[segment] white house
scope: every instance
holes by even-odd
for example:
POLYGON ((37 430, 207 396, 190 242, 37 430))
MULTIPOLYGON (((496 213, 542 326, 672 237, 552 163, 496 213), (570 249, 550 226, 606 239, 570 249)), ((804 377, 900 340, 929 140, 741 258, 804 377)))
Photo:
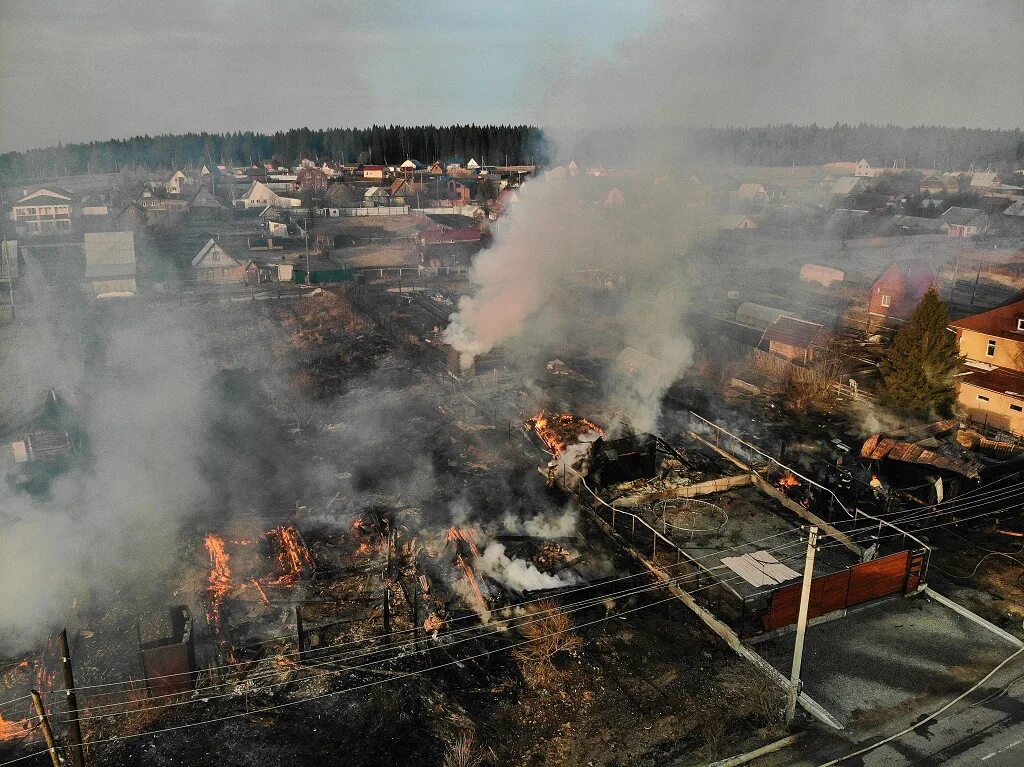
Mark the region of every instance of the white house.
POLYGON ((262 209, 268 206, 283 207, 300 207, 302 201, 298 199, 279 195, 262 182, 253 181, 246 193, 240 198, 234 201, 235 205, 247 209, 255 207, 262 209))
POLYGON ((472 158, 466 163, 466 168, 472 170, 478 170, 480 167, 479 163, 474 159, 476 158, 472 158))
POLYGON ((70 193, 56 187, 38 189, 20 198, 13 206, 10 216, 15 222, 15 229, 19 234, 30 235, 58 232, 70 230, 73 205, 70 193))
POLYGON ((191 181, 189 179, 183 171, 177 170, 172 176, 165 186, 166 192, 169 194, 179 195, 183 192, 183 187, 191 181))
POLYGON ((214 239, 210 239, 193 259, 191 263, 196 272, 196 280, 201 283, 234 283, 244 281, 245 273, 245 268, 243 263, 229 254, 214 239))
POLYGON ((878 176, 882 174, 883 170, 879 168, 872 168, 866 159, 861 159, 856 165, 854 169, 854 176, 864 178, 869 178, 878 176))

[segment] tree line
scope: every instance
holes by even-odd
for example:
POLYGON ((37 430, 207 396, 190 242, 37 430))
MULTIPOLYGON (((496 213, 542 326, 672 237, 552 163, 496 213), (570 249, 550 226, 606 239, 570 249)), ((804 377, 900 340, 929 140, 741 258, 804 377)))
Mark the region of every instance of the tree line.
POLYGON ((698 151, 734 164, 761 166, 814 165, 840 161, 857 161, 863 158, 876 167, 925 168, 942 171, 965 170, 981 170, 1008 171, 1024 167, 1024 132, 1020 129, 1009 130, 928 126, 903 127, 894 125, 848 124, 838 123, 830 127, 815 125, 786 125, 697 129, 692 137, 698 151))
MULTIPOLYGON (((542 129, 531 125, 373 126, 368 128, 294 129, 269 134, 249 132, 167 134, 63 145, 0 155, 0 174, 4 179, 46 177, 96 172, 115 172, 128 168, 169 169, 219 162, 236 165, 275 160, 291 165, 305 157, 358 163, 399 164, 409 157, 426 163, 456 155, 485 164, 548 164, 552 157, 542 129)), ((798 125, 681 129, 677 142, 690 148, 687 154, 709 163, 762 166, 813 165, 866 158, 872 165, 927 168, 942 170, 1009 170, 1024 167, 1024 131, 983 129, 838 123, 832 126, 798 125)), ((585 131, 576 160, 582 163, 614 163, 614 158, 601 156, 602 131, 585 131)), ((643 149, 643 137, 631 136, 628 143, 643 149)), ((650 145, 664 145, 665 136, 651 137, 650 145)))
POLYGON ((276 160, 292 166, 303 158, 366 164, 398 164, 410 158, 426 163, 455 156, 474 158, 481 164, 547 164, 549 157, 542 130, 530 125, 471 125, 445 126, 372 126, 368 128, 292 129, 271 134, 248 132, 170 134, 62 145, 0 155, 0 173, 5 179, 59 176, 120 171, 127 168, 170 169, 199 166, 205 163, 224 163, 236 166, 276 160))

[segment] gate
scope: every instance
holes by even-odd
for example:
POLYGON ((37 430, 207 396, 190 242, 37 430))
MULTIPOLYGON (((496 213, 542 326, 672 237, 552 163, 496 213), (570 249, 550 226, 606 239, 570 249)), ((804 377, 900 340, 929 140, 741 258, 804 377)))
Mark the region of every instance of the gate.
MULTIPOLYGON (((925 563, 925 550, 906 550, 868 562, 858 564, 839 572, 812 579, 807 618, 813 618, 897 593, 908 593, 916 589, 924 579, 925 563)), ((762 616, 762 624, 765 631, 772 631, 797 622, 802 584, 798 582, 773 591, 768 609, 762 616)))

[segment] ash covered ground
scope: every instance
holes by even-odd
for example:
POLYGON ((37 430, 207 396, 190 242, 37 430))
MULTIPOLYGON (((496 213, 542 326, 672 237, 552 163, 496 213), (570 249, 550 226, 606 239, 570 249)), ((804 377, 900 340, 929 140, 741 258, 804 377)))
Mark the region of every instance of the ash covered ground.
MULTIPOLYGON (((659 592, 625 588, 647 582, 536 471, 549 458, 524 425, 545 407, 594 405, 593 384, 554 375, 551 390, 526 389, 499 371, 477 374, 475 386, 451 376, 421 307, 375 286, 355 286, 273 301, 170 303, 152 299, 88 308, 73 331, 42 323, 72 385, 53 386, 62 422, 76 436, 68 462, 14 498, 72 527, 48 553, 88 563, 80 583, 58 580, 43 595, 44 612, 7 652, 3 680, 5 699, 41 687, 59 743, 67 745, 73 717, 60 690, 56 632, 66 625, 79 695, 79 719, 90 763, 110 765, 233 764, 661 764, 667 758, 699 760, 772 727, 774 691, 759 691, 772 705, 723 706, 716 692, 741 687, 747 674, 694 618, 659 592), (167 610, 188 607, 192 664, 149 674, 138 649, 175 641, 167 610), (173 346, 146 350, 126 328, 152 328, 165 327, 173 346), (167 477, 141 493, 124 474, 144 468, 167 477), (108 468, 118 438, 141 463, 108 468), (115 478, 124 505, 101 514, 115 478), (121 408, 104 401, 104 386, 118 386, 121 408), (84 512, 63 504, 83 493, 89 498, 84 512), (303 651, 298 644, 297 610, 303 621, 303 651), (555 633, 566 642, 531 641, 555 633)), ((45 764, 40 730, 23 700, 16 716, 5 717, 2 753, 45 764)), ((7 407, 10 419, 38 417, 33 397, 7 407)), ((20 368, 26 392, 46 370, 20 368)))

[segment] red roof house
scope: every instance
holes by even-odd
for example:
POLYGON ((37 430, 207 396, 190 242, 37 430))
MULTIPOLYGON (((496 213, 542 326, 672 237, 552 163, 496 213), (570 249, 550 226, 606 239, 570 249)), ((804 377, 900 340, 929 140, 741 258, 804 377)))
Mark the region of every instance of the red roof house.
POLYGON ((872 316, 905 320, 909 318, 928 289, 937 282, 935 276, 925 263, 918 261, 909 261, 899 264, 893 264, 873 284, 870 292, 868 312, 872 316))

